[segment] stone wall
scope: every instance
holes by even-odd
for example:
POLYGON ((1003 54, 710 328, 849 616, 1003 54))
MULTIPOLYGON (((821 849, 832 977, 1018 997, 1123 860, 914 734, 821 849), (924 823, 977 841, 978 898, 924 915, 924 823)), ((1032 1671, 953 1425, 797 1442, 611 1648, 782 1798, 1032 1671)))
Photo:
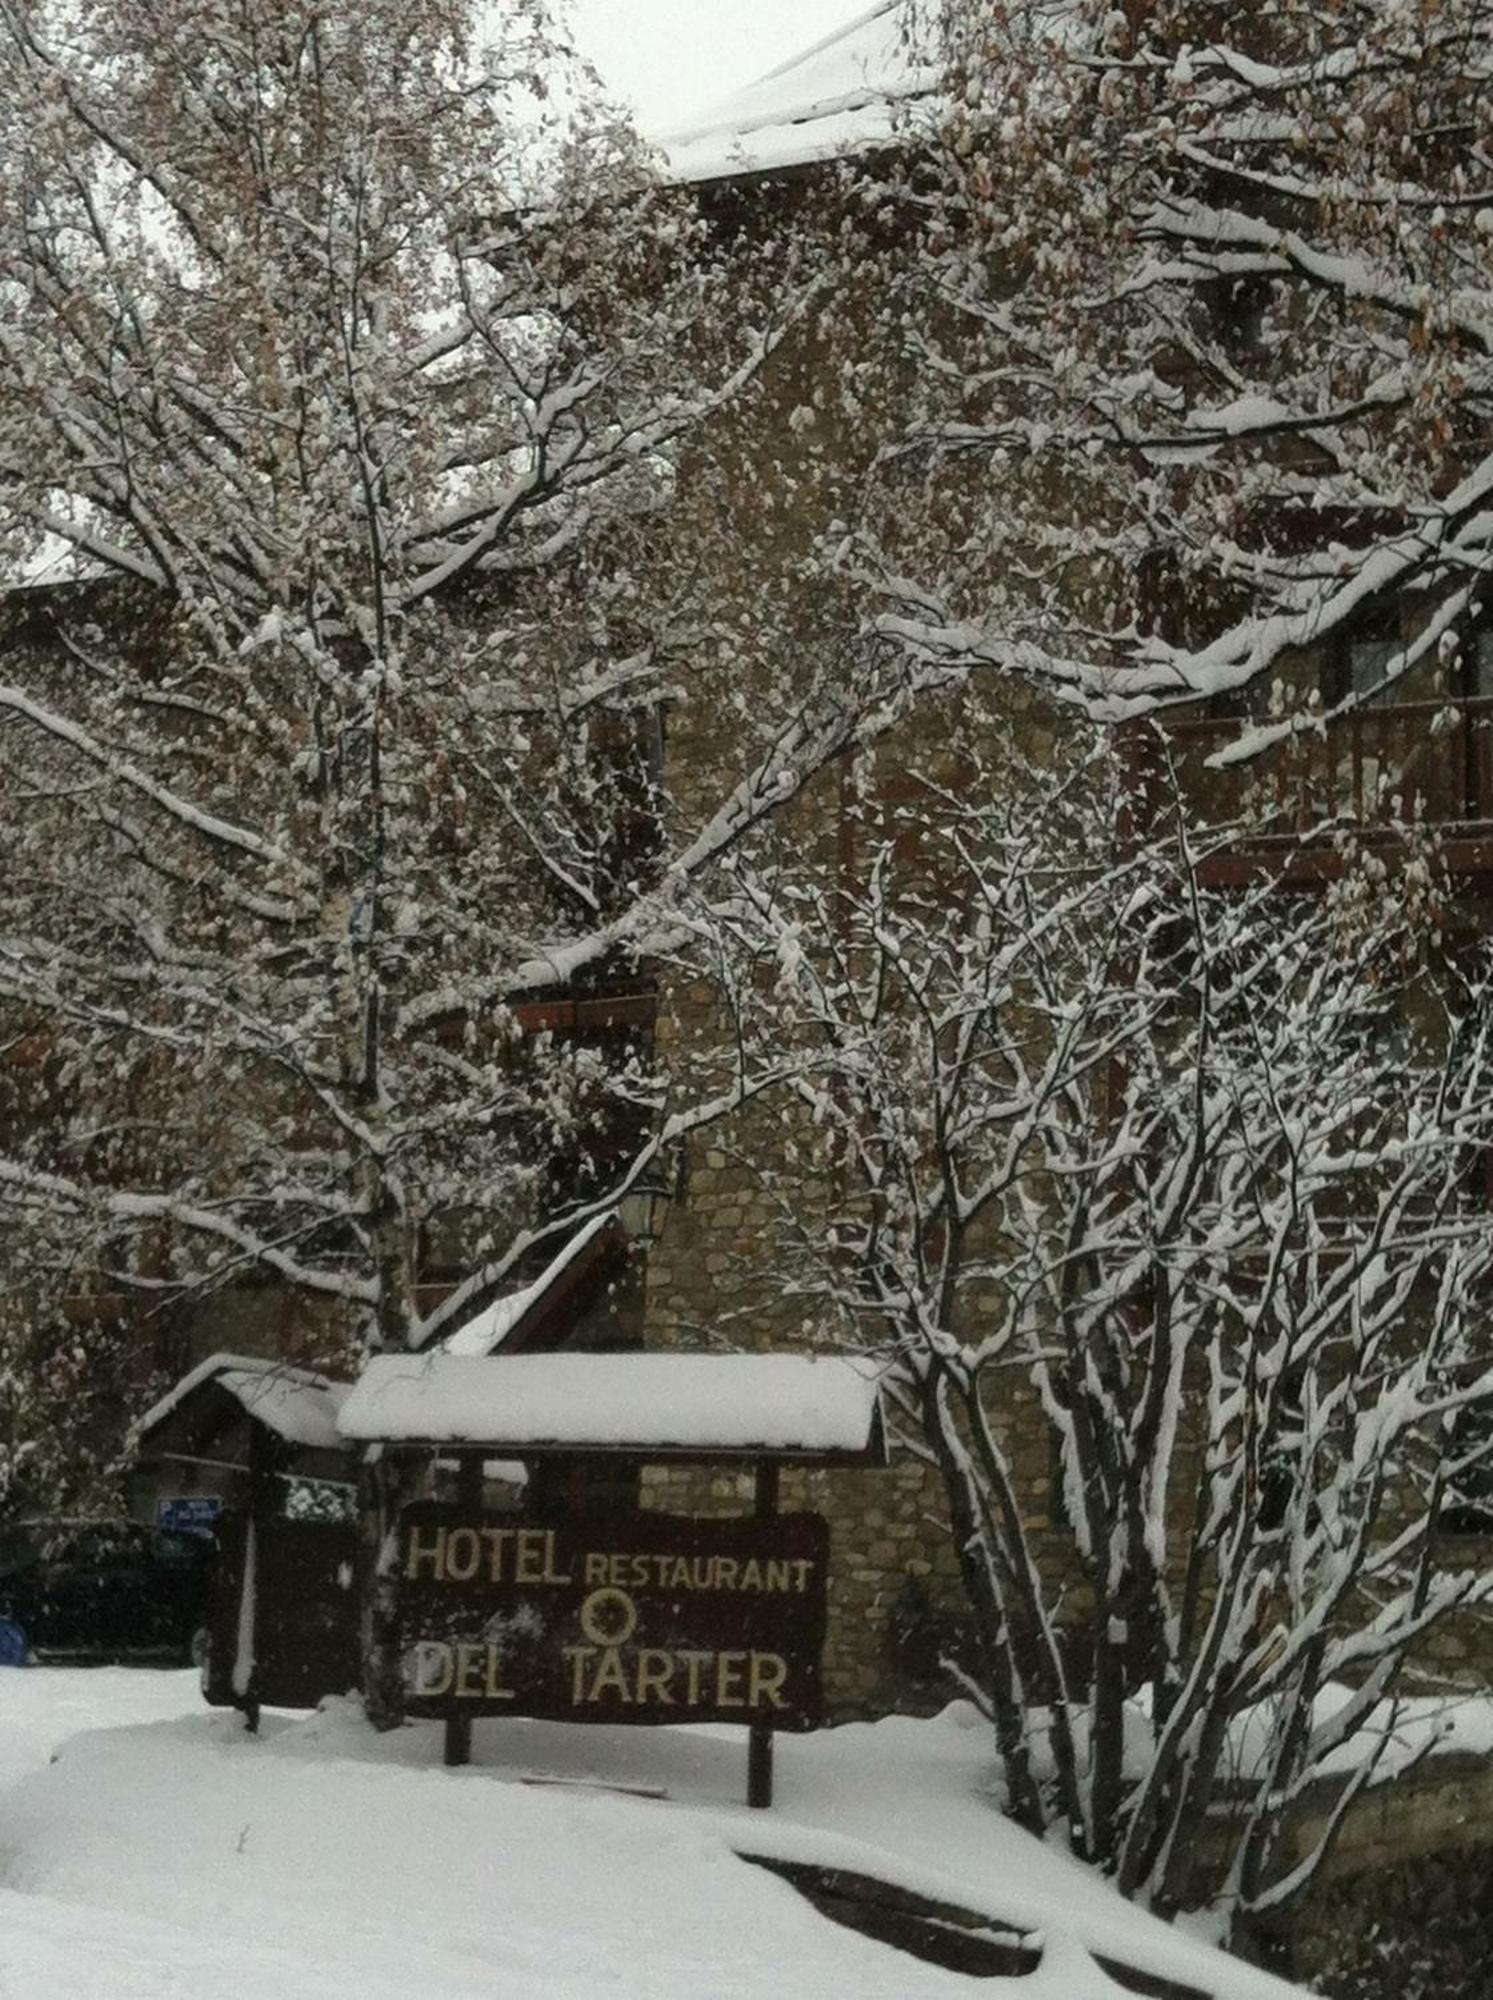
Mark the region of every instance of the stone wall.
MULTIPOLYGON (((1353 1808, 1319 1880, 1281 1916, 1247 1925, 1240 1943, 1247 1955, 1335 2000, 1486 2000, 1493 1987, 1493 1764, 1483 1757, 1439 1757, 1353 1808)), ((1297 1826, 1294 1851, 1302 1853, 1321 1828, 1325 1800, 1297 1826)))
MULTIPOLYGON (((938 1663, 947 1642, 957 1637, 961 1618, 957 1566, 951 1541, 938 1523, 936 1479, 917 1461, 900 1454, 889 1467, 818 1470, 783 1467, 778 1503, 782 1512, 811 1511, 825 1516, 831 1533, 831 1568, 823 1681, 828 1718, 835 1722, 875 1717, 894 1708, 915 1710, 940 1707, 951 1691, 938 1663)), ((696 1515, 749 1514, 753 1504, 753 1474, 654 1467, 643 1470, 643 1506, 696 1515)))
MULTIPOLYGON (((646 1346, 816 1350, 830 1344, 817 1301, 795 1297, 783 1280, 794 1235, 802 1242, 831 1204, 835 1168, 802 1118, 777 1099, 750 1108, 688 1146, 679 1191, 647 1260, 646 1346)), ((831 1528, 832 1570, 824 1687, 831 1716, 836 1720, 942 1705, 956 1684, 938 1668, 941 1653, 962 1651, 968 1618, 938 1473, 904 1452, 886 1470, 785 1475, 779 1504, 823 1512, 831 1528)), ((846 813, 857 801, 897 799, 912 750, 931 770, 950 759, 962 711, 956 696, 948 704, 901 725, 894 743, 825 770, 774 831, 788 854, 815 857, 831 872, 857 868, 856 841, 846 813)), ((720 992, 703 972, 663 980, 656 1027, 660 1071, 690 1078, 681 1100, 728 1086, 734 1032, 720 992)), ((689 685, 667 719, 666 758, 672 797, 685 820, 708 809, 740 748, 741 718, 709 679, 689 685)), ((1048 1528, 1051 1500, 1046 1427, 1025 1379, 1012 1383, 1002 1421, 1035 1522, 1048 1528)), ((645 1504, 697 1512, 748 1511, 751 1481, 654 1469, 645 1474, 645 1504)), ((779 524, 789 541, 804 527, 803 492, 812 491, 830 420, 827 415, 806 432, 784 423, 799 498, 779 524)), ((806 602, 799 636, 806 653, 847 643, 834 602, 806 602)), ((1028 751, 1052 756, 1054 718, 1017 696, 1028 751)), ((777 365, 771 392, 781 409, 810 394, 799 356, 777 365)), ((1053 1559, 1061 1562, 1064 1536, 1052 1534, 1053 1559)), ((836 461, 826 453, 818 476, 836 461)))
MULTIPOLYGON (((783 1510, 808 1509, 825 1515, 831 1530, 832 1565, 824 1675, 827 1707, 832 1721, 865 1718, 896 1708, 927 1711, 942 1705, 956 1689, 940 1658, 967 1652, 967 1614, 938 1473, 907 1451, 895 1450, 888 1468, 812 1471, 784 1468, 778 1501, 783 1510)), ((757 1168, 780 1162, 784 1141, 781 1106, 744 1114, 694 1147, 660 1239, 649 1255, 646 1342, 651 1347, 811 1349, 825 1345, 822 1327, 781 1282, 779 1200, 757 1168)), ((644 1471, 644 1505, 700 1514, 748 1512, 754 1503, 751 1473, 696 1472, 655 1466, 644 1471)), ((1014 1384, 1002 1421, 1034 1520, 1046 1526, 1051 1497, 1046 1428, 1028 1384, 1014 1384)), ((666 995, 660 1018, 660 1052, 719 1035, 713 990, 698 982, 666 995)), ((802 1227, 823 1193, 807 1169, 793 1182, 794 1227, 802 1227)), ((1065 1537, 1051 1534, 1052 1559, 1062 1561, 1065 1537)))
MULTIPOLYGON (((832 1555, 824 1683, 827 1711, 833 1721, 870 1717, 896 1707, 936 1707, 950 1692, 937 1670, 937 1655, 963 1619, 957 1562, 945 1527, 937 1474, 900 1451, 886 1469, 782 1470, 779 1507, 822 1513, 830 1525, 832 1555)), ((671 1203, 663 1233, 648 1257, 646 1342, 649 1347, 816 1349, 825 1341, 810 1304, 794 1298, 782 1282, 784 1213, 770 1171, 781 1164, 786 1136, 781 1103, 747 1111, 690 1147, 678 1199, 671 1203)), ((656 1467, 644 1469, 643 1504, 681 1513, 749 1513, 753 1504, 752 1474, 656 1467)), ((716 991, 707 981, 692 981, 664 991, 658 1031, 661 1063, 691 1060, 692 1052, 730 1044, 716 991)), ((824 1187, 806 1165, 791 1185, 795 1227, 806 1225, 824 1201, 824 1187)), ((808 814, 822 839, 835 794, 836 774, 830 772, 808 814)))

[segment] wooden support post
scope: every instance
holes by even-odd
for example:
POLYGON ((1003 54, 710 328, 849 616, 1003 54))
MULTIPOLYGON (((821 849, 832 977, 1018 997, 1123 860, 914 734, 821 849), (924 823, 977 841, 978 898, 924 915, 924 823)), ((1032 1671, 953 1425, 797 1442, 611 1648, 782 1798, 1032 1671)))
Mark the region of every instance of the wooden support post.
POLYGON ((447 1716, 444 1726, 444 1764, 448 1767, 458 1767, 470 1763, 472 1736, 472 1722, 470 1716, 447 1716))
MULTIPOLYGON (((773 1732, 770 1724, 755 1722, 749 1728, 747 1805, 751 1808, 770 1808, 773 1797, 773 1732)), ((779 1492, 779 1466, 776 1460, 764 1459, 757 1463, 755 1479, 754 1514, 759 1519, 769 1518, 777 1512, 779 1492)))
POLYGON ((270 1435, 264 1425, 250 1417, 248 1453, 248 1517, 245 1536, 235 1665, 247 1656, 251 1664, 247 1685, 238 1692, 237 1705, 245 1718, 245 1729, 257 1734, 260 1722, 259 1617, 260 1575, 276 1501, 270 1435))
POLYGON ((747 1803, 750 1808, 769 1808, 773 1801, 773 1732, 769 1725, 753 1724, 749 1730, 747 1803))
MULTIPOLYGON (((480 1512, 483 1494, 482 1459, 481 1452, 463 1452, 458 1459, 457 1490, 457 1504, 464 1519, 480 1512)), ((464 1766, 470 1762, 472 1742, 472 1721, 469 1715, 451 1715, 445 1720, 443 1762, 448 1767, 464 1766)))

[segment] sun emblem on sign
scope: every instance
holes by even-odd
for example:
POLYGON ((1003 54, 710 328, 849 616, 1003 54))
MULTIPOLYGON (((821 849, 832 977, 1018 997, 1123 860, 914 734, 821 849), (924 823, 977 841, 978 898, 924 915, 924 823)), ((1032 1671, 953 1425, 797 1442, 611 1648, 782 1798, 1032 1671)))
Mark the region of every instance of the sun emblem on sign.
POLYGON ((620 1589, 607 1587, 593 1591, 581 1602, 579 1620, 583 1633, 592 1644, 602 1647, 622 1646, 632 1635, 637 1625, 637 1611, 632 1598, 620 1589))

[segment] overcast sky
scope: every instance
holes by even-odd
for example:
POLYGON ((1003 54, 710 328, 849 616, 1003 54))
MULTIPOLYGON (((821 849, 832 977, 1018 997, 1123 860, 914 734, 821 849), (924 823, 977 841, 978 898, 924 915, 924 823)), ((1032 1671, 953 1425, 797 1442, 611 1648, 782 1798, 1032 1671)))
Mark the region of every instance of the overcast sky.
POLYGON ((651 133, 671 129, 868 10, 872 0, 570 0, 575 37, 615 93, 634 104, 642 130, 651 133))

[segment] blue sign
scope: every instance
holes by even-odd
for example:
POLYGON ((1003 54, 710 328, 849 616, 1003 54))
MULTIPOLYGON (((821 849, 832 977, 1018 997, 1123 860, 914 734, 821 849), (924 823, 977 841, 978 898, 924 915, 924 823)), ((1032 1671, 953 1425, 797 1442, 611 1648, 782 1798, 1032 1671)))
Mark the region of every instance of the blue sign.
POLYGON ((13 1620, 0 1615, 0 1667, 24 1667, 28 1662, 29 1648, 25 1633, 21 1626, 13 1620))
POLYGON ((222 1505, 218 1498, 205 1496, 182 1496, 158 1499, 156 1509, 156 1524, 159 1529, 177 1532, 212 1536, 222 1505))

